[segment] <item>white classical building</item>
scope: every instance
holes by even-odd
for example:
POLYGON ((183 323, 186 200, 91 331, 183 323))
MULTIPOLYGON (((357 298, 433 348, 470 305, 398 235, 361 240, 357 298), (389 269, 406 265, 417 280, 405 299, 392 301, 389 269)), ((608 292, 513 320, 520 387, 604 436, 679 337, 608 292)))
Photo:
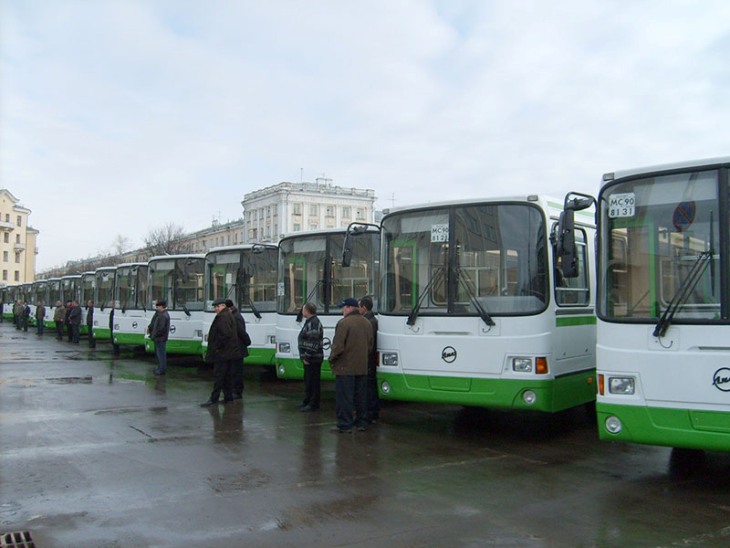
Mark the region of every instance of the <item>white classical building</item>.
POLYGON ((305 182, 295 183, 283 182, 244 195, 244 199, 241 203, 244 211, 244 243, 267 242, 277 242, 285 233, 331 228, 344 228, 353 222, 374 223, 375 190, 332 185, 332 179, 317 178, 315 183, 305 182))

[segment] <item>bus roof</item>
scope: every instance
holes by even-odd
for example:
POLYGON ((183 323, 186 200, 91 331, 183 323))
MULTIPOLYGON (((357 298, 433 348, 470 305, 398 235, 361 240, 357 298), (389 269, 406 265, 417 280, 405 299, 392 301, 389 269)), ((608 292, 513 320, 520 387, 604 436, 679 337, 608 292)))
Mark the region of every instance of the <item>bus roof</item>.
POLYGON ((610 172, 604 174, 602 180, 604 184, 620 178, 664 172, 694 168, 700 168, 705 167, 710 168, 730 164, 730 156, 694 160, 664 164, 638 168, 627 169, 610 172))

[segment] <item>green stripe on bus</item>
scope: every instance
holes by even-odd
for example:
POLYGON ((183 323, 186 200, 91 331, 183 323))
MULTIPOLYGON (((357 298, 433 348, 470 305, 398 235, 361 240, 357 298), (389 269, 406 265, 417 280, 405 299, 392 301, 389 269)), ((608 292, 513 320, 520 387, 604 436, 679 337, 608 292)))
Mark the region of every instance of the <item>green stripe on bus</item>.
POLYGON ((556 318, 556 327, 565 327, 583 325, 596 325, 596 316, 561 316, 556 318))
POLYGON ((388 399, 516 410, 528 410, 546 412, 556 412, 594 401, 596 392, 595 370, 583 371, 573 374, 564 375, 558 378, 541 380, 533 378, 521 380, 517 379, 458 377, 451 377, 389 373, 382 365, 378 371, 378 385, 381 398, 388 399), (535 402, 532 406, 525 403, 522 396, 528 389, 537 395, 535 402), (387 382, 387 391, 382 389, 387 382))
POLYGON ((617 441, 682 448, 730 452, 730 412, 708 411, 596 403, 599 438, 608 441, 617 441), (605 422, 610 417, 616 417, 621 421, 622 429, 618 434, 612 434, 605 428, 605 422))

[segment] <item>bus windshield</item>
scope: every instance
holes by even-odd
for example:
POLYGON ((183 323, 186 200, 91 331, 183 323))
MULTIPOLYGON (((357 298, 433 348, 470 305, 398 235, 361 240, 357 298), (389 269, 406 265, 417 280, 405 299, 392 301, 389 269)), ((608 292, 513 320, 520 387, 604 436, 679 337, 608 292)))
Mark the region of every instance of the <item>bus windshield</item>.
POLYGON ((148 296, 152 301, 150 306, 154 308, 154 300, 163 299, 167 301, 167 307, 172 310, 203 311, 203 295, 205 262, 203 257, 178 257, 150 262, 149 269, 149 277, 148 296))
POLYGON ((344 299, 350 297, 358 298, 374 294, 378 276, 379 233, 375 231, 368 231, 354 237, 352 258, 349 267, 342 266, 342 260, 344 233, 322 234, 289 238, 281 241, 279 256, 283 286, 283 293, 279 298, 278 312, 284 314, 291 313, 296 314, 307 301, 315 302, 320 314, 341 314, 337 304, 344 299))
POLYGON ((535 314, 545 309, 549 298, 548 283, 546 222, 540 209, 532 204, 491 203, 396 212, 385 217, 382 224, 385 249, 383 267, 386 277, 381 313, 399 315, 480 315, 488 324, 490 316, 535 314))
POLYGON ((599 261, 601 272, 598 313, 603 319, 617 321, 640 321, 655 322, 660 318, 669 318, 667 312, 671 310, 671 321, 721 319, 721 282, 719 258, 721 243, 720 203, 718 189, 718 171, 707 170, 627 180, 605 187, 599 197, 601 224, 601 245, 599 261))
POLYGON ((229 299, 234 302, 241 312, 274 312, 276 308, 276 289, 278 278, 278 249, 273 246, 256 246, 252 249, 234 250, 208 253, 207 259, 207 284, 206 310, 213 311, 212 302, 217 299, 229 299))

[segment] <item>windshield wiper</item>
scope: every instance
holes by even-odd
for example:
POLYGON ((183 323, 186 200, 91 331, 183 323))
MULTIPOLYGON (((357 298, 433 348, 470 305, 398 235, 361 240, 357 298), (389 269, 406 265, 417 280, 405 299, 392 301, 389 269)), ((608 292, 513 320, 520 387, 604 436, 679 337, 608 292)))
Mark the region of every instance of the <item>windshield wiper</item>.
POLYGON ((653 332, 653 336, 660 337, 664 336, 674 316, 679 308, 696 286, 714 255, 711 249, 699 253, 694 263, 687 276, 680 285, 657 323, 653 332))
POLYGON ((310 301, 311 298, 315 293, 320 286, 324 284, 324 280, 318 280, 313 288, 304 301, 302 306, 299 310, 296 319, 297 323, 301 322, 303 318, 303 305, 310 301))
POLYGON ((464 273, 460 267, 456 267, 456 273, 457 279, 465 289, 473 305, 477 310, 481 318, 485 324, 491 327, 495 325, 495 323, 491 317, 482 306, 478 300, 469 283, 468 275, 464 273))
POLYGON ((427 285, 426 285, 416 303, 410 313, 407 320, 407 325, 411 326, 415 325, 418 315, 421 306, 430 289, 439 279, 443 277, 445 271, 444 267, 440 267, 436 272, 427 285))

